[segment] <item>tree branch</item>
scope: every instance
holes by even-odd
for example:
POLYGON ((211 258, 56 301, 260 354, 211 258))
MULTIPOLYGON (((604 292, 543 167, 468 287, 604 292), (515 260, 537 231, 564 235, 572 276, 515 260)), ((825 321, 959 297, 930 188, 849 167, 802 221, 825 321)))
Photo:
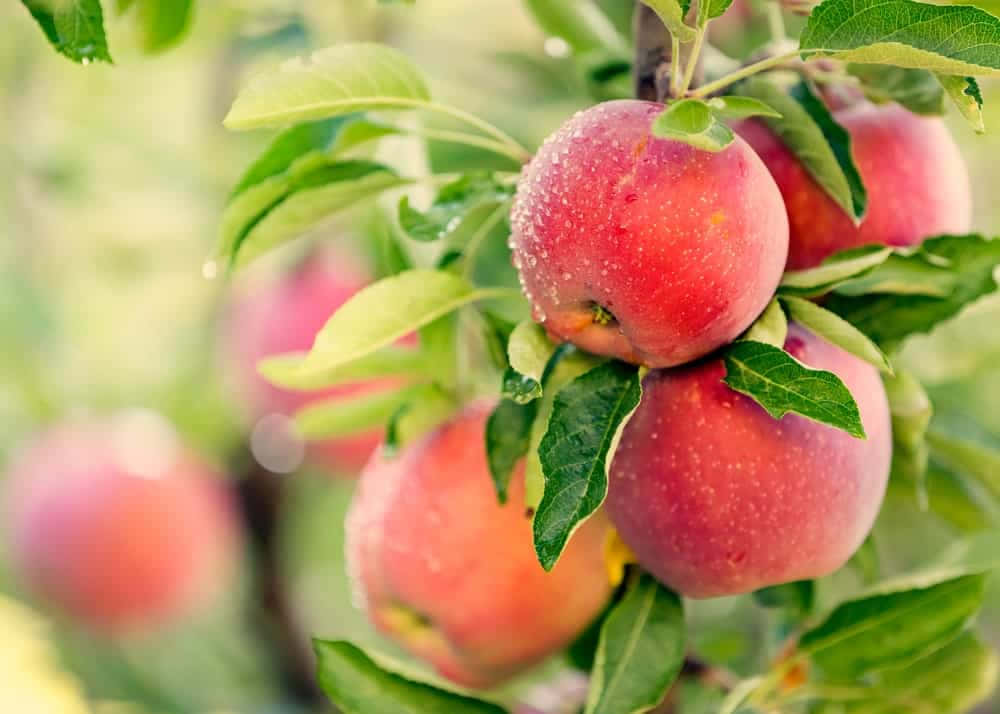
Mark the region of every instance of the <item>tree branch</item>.
POLYGON ((649 101, 662 101, 670 95, 670 66, 671 36, 656 13, 641 0, 637 0, 634 16, 635 60, 635 93, 638 98, 649 101))
POLYGON ((246 465, 242 470, 244 477, 237 483, 237 494, 242 515, 253 553, 254 566, 252 623, 271 646, 271 652, 285 688, 291 698, 309 708, 317 708, 326 700, 316 682, 314 660, 309 639, 302 631, 297 621, 290 595, 285 585, 281 564, 279 526, 285 491, 284 476, 273 474, 256 464, 251 455, 247 454, 240 459, 246 465))

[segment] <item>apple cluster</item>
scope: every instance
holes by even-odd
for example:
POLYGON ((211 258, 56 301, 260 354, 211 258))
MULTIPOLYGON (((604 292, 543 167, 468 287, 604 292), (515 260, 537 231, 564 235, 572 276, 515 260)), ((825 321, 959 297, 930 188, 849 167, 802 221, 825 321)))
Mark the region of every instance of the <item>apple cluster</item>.
POLYGON ((878 513, 891 465, 891 426, 885 390, 874 367, 792 323, 784 348, 801 363, 839 375, 855 397, 868 438, 862 439, 794 414, 775 420, 760 405, 723 384, 724 363, 712 353, 742 335, 772 299, 784 269, 812 268, 837 251, 871 244, 910 246, 933 234, 968 232, 971 212, 969 179, 956 146, 940 120, 918 117, 896 105, 876 106, 861 100, 834 112, 851 137, 854 157, 870 196, 868 213, 857 226, 762 121, 746 120, 735 127, 738 139, 715 154, 651 134, 651 123, 662 108, 656 103, 628 100, 599 105, 575 116, 547 141, 525 172, 512 214, 514 256, 536 317, 553 339, 571 342, 589 351, 649 367, 640 407, 625 429, 611 468, 606 513, 641 565, 674 590, 691 597, 731 595, 781 583, 825 575, 842 566, 864 540, 878 513))
POLYGON ((498 504, 492 491, 482 435, 488 407, 476 404, 392 458, 377 454, 363 472, 347 526, 351 573, 358 597, 377 626, 461 685, 492 686, 571 642, 604 609, 610 590, 605 563, 611 525, 645 570, 682 595, 698 598, 730 595, 830 573, 842 566, 866 538, 879 511, 890 471, 892 436, 887 395, 876 368, 792 322, 783 348, 804 365, 833 372, 851 389, 868 438, 862 439, 796 414, 774 419, 758 403, 726 386, 719 350, 745 333, 772 299, 785 269, 814 267, 836 251, 869 244, 908 246, 936 233, 968 231, 971 211, 969 179, 955 144, 939 120, 917 117, 894 105, 876 106, 861 100, 834 112, 852 138, 855 161, 869 192, 869 210, 859 225, 850 219, 764 123, 751 119, 736 124, 737 140, 715 154, 654 135, 650 125, 664 107, 650 102, 622 99, 579 112, 547 140, 522 174, 511 216, 513 258, 536 320, 556 342, 570 342, 582 350, 647 367, 641 403, 624 430, 612 463, 605 507, 576 531, 552 573, 543 573, 532 550, 530 520, 524 510, 523 467, 516 468, 507 505, 498 504))

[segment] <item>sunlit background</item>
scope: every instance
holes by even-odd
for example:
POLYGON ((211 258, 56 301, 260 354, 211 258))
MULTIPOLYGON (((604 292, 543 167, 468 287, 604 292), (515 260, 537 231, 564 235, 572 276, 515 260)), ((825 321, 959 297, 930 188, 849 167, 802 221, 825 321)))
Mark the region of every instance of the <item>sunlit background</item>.
MULTIPOLYGON (((575 110, 592 102, 561 41, 543 36, 516 0, 419 0, 416 8, 351 0, 203 0, 189 32, 177 47, 151 57, 140 51, 130 18, 108 21, 116 65, 75 66, 53 52, 19 2, 0 3, 0 350, 0 473, 5 473, 29 440, 47 426, 69 420, 140 424, 124 437, 146 453, 166 434, 197 458, 211 478, 240 479, 256 459, 287 476, 290 492, 280 530, 279 563, 297 626, 305 633, 325 637, 343 636, 389 650, 352 606, 344 571, 341 522, 353 484, 346 470, 317 467, 299 445, 281 440, 280 423, 260 422, 248 407, 224 338, 235 301, 264 290, 303 256, 299 242, 232 280, 205 278, 221 210, 239 175, 269 138, 268 132, 229 133, 220 122, 245 77, 288 56, 351 39, 377 40, 399 46, 425 69, 436 97, 485 116, 532 147, 575 110)), ((211 605, 164 628, 112 637, 89 630, 31 597, 3 566, 0 580, 0 712, 299 712, 276 660, 275 646, 254 607, 250 539, 238 534, 230 568, 220 568, 211 605)), ((944 424, 1000 442, 1000 300, 989 299, 907 348, 904 361, 931 386, 944 424), (977 418, 975 427, 950 416, 958 409, 977 418)), ((926 557, 954 535, 956 524, 973 529, 997 525, 1000 513, 994 496, 935 471, 929 493, 949 519, 918 512, 911 492, 895 489, 876 534, 876 543, 900 568, 926 557)), ((764 636, 766 616, 733 599, 696 605, 694 636, 706 658, 746 671, 775 645, 764 636)), ((1000 231, 996 188, 1000 167, 1000 92, 985 86, 988 135, 977 136, 953 113, 947 119, 968 161, 975 193, 975 229, 991 235, 1000 231)), ((345 215, 323 238, 338 241, 338 265, 351 263, 362 276, 378 269, 363 210, 345 215)), ((717 39, 736 53, 764 37, 758 20, 747 29, 724 27, 717 39)), ((558 661, 514 688, 545 703, 538 682, 561 671, 558 661)), ((624 30, 630 2, 605 2, 624 30)), ((986 627, 1000 635, 1000 605, 985 612, 986 627)), ((96 569, 85 577, 107 579, 110 573, 96 569)))

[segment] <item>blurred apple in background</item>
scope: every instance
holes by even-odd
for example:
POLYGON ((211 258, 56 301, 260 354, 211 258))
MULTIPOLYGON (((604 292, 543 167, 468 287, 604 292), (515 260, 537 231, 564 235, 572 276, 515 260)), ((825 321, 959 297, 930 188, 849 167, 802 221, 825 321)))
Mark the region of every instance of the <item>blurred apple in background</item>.
POLYGON ((31 592, 80 624, 99 633, 117 636, 161 627, 206 608, 234 574, 240 538, 232 504, 222 476, 181 446, 170 424, 153 411, 130 410, 106 419, 62 423, 41 434, 14 459, 6 484, 6 526, 13 571, 31 592))
POLYGON ((290 418, 305 404, 337 397, 350 397, 364 392, 391 389, 399 384, 395 379, 370 380, 312 392, 298 392, 279 388, 266 381, 257 371, 257 364, 264 358, 290 352, 307 351, 328 319, 341 305, 373 279, 364 262, 346 250, 317 253, 270 284, 252 286, 237 297, 227 314, 223 334, 226 375, 248 413, 252 429, 251 446, 258 461, 272 472, 294 471, 304 458, 340 473, 359 471, 382 438, 382 430, 370 430, 355 435, 313 443, 304 451, 290 418))

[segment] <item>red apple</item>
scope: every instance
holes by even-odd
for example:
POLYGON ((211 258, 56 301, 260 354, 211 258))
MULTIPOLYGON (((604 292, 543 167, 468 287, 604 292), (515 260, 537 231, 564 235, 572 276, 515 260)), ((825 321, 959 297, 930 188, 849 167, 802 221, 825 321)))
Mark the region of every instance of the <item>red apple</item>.
POLYGON ((791 414, 775 421, 759 404, 724 385, 725 366, 719 358, 673 370, 655 370, 645 377, 642 403, 626 428, 612 464, 606 510, 624 542, 634 551, 641 565, 668 586, 685 595, 698 598, 738 594, 776 584, 826 575, 843 565, 866 537, 880 508, 888 478, 891 454, 891 426, 886 394, 874 367, 793 324, 784 349, 808 366, 832 371, 844 381, 858 403, 868 440, 857 439, 840 430, 791 414))
POLYGON ((42 434, 16 460, 9 474, 6 495, 6 523, 14 569, 32 591, 84 625, 107 635, 161 626, 205 606, 231 573, 239 538, 236 517, 223 480, 211 468, 176 445, 167 431, 151 425, 149 416, 125 414, 109 422, 67 423, 42 434))
POLYGON ((484 428, 489 409, 481 404, 472 407, 393 457, 379 451, 363 472, 347 521, 349 570, 360 601, 378 628, 436 667, 442 675, 466 687, 493 686, 566 646, 601 612, 611 590, 602 552, 608 524, 599 513, 576 531, 563 556, 551 572, 544 572, 533 553, 531 520, 525 513, 523 467, 519 467, 512 481, 507 505, 499 505, 490 479, 484 447, 484 428))
MULTIPOLYGON (((272 385, 258 373, 257 364, 265 358, 288 352, 306 351, 312 347, 316 335, 335 311, 358 291, 370 282, 370 277, 357 261, 344 254, 317 254, 273 284, 257 287, 238 298, 228 313, 225 326, 223 352, 236 389, 254 421, 258 423, 271 415, 293 416, 301 408, 314 402, 337 397, 352 397, 365 392, 391 389, 400 385, 396 379, 381 379, 341 385, 332 388, 310 392, 286 390, 272 385)), ((383 430, 365 430, 355 435, 310 443, 309 454, 313 460, 338 472, 357 472, 365 463, 381 439, 383 430)))
POLYGON ((765 162, 779 186, 787 209, 790 227, 789 270, 813 267, 835 252, 870 244, 905 246, 919 244, 927 237, 945 233, 960 234, 971 230, 971 182, 959 149, 941 120, 917 116, 895 104, 876 106, 863 101, 834 111, 834 117, 850 133, 852 154, 868 193, 867 214, 858 227, 847 214, 819 185, 787 147, 760 121, 748 120, 735 127, 765 162))
POLYGON ((535 315, 553 338, 570 341, 588 351, 654 367, 672 366, 693 360, 731 341, 749 326, 772 298, 787 256, 787 221, 780 194, 765 167, 746 143, 739 139, 718 154, 700 150, 678 141, 653 137, 649 126, 664 107, 657 103, 628 100, 603 103, 576 115, 548 139, 527 168, 520 183, 512 213, 514 259, 535 315))

